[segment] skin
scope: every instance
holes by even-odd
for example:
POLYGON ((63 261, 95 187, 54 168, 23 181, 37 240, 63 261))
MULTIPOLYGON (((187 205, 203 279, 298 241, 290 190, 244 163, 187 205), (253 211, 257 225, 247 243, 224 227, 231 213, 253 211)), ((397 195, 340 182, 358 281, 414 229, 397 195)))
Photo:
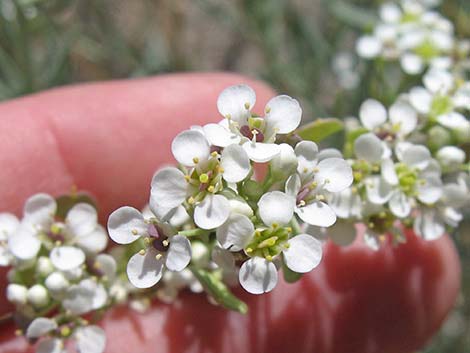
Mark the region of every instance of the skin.
MULTIPOLYGON (((450 239, 445 236, 436 241, 426 242, 409 233, 407 243, 398 247, 387 246, 375 253, 358 241, 344 249, 327 242, 321 265, 297 283, 288 285, 281 281, 271 294, 259 296, 250 295, 240 290, 236 293, 249 303, 249 313, 245 316, 210 305, 204 296, 185 294, 173 305, 155 304, 149 312, 141 314, 122 308, 111 311, 103 322, 108 338, 107 352, 131 353, 248 352, 382 353, 412 352, 423 346, 438 329, 453 305, 460 285, 460 267, 456 251, 450 239)), ((261 112, 265 103, 275 93, 264 84, 238 75, 205 73, 168 75, 150 79, 83 85, 58 89, 0 104, 0 211, 20 212, 25 199, 36 192, 46 192, 56 195, 67 193, 74 184, 81 190, 89 190, 100 202, 100 215, 103 222, 111 211, 123 205, 143 206, 148 198, 150 180, 155 170, 164 163, 173 163, 170 151, 171 139, 190 125, 219 121, 215 102, 220 91, 228 85, 244 82, 252 86, 258 94, 257 112, 261 112)), ((30 352, 24 338, 15 338, 13 326, 3 325, 0 329, 0 353, 30 352)), ((0 297, 0 314, 11 310, 4 297, 0 297)), ((3 270, 0 274, 0 293, 4 294, 5 280, 3 270)))

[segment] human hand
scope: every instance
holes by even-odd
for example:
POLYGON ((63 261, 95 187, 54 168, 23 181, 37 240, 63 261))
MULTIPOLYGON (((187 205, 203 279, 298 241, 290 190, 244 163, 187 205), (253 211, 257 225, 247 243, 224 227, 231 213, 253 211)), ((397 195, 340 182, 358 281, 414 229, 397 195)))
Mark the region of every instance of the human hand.
MULTIPOLYGON (((387 246, 376 253, 358 242, 348 248, 340 248, 330 243, 326 244, 322 264, 296 284, 280 283, 272 293, 258 296, 237 292, 249 305, 249 313, 245 316, 210 305, 204 296, 188 294, 172 305, 156 304, 148 313, 139 314, 123 308, 116 309, 107 315, 103 323, 108 339, 106 352, 173 353, 206 352, 250 352, 383 353, 411 352, 422 346, 436 331, 455 301, 459 286, 460 270, 457 254, 449 237, 426 243, 410 234, 407 243, 396 248, 387 246)), ((99 202, 102 222, 111 211, 122 205, 143 206, 148 198, 148 188, 152 174, 160 165, 171 161, 170 144, 176 134, 191 125, 217 121, 218 117, 215 102, 220 91, 228 85, 243 82, 250 84, 258 94, 258 107, 262 107, 273 92, 261 83, 231 74, 177 74, 152 79, 85 85, 55 90, 5 103, 0 106, 0 211, 19 211, 26 198, 37 192, 47 192, 56 195, 68 192, 72 185, 91 192, 99 202)), ((28 351, 26 340, 14 337, 14 327, 2 326, 0 333, 0 353, 16 353, 28 351)), ((11 310, 4 298, 5 284, 4 270, 0 282, 0 315, 11 310)))

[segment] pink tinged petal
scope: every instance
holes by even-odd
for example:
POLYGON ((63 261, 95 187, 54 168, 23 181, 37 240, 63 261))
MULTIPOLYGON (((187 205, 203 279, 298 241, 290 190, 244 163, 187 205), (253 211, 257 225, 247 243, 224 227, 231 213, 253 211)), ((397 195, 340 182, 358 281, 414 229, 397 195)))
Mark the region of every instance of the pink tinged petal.
POLYGON ((266 114, 265 118, 268 130, 269 129, 275 133, 284 134, 289 133, 296 129, 299 125, 301 120, 302 110, 298 101, 286 95, 280 95, 273 98, 267 103, 265 108, 266 114))
POLYGON ((185 166, 193 166, 196 164, 197 160, 202 161, 206 161, 210 154, 210 147, 208 142, 204 135, 197 131, 193 130, 186 130, 177 135, 174 139, 171 146, 173 155, 178 162, 185 166))
POLYGON ((151 185, 151 202, 165 209, 171 209, 180 206, 186 198, 187 190, 187 182, 185 179, 184 175, 179 169, 171 167, 160 169, 153 177, 151 185))
POLYGON ((158 283, 162 276, 164 261, 162 256, 158 261, 156 257, 158 253, 154 248, 147 248, 145 255, 137 253, 130 258, 127 267, 127 274, 130 281, 136 288, 149 288, 158 283))
POLYGON ((410 102, 417 111, 422 114, 426 114, 429 113, 432 102, 432 96, 426 88, 420 87, 415 87, 410 90, 409 96, 410 102))
POLYGON ((414 231, 424 239, 427 240, 434 240, 440 238, 445 232, 445 226, 443 220, 440 218, 435 209, 425 209, 414 219, 414 231))
POLYGON ((391 197, 388 203, 389 207, 391 211, 396 217, 400 218, 404 218, 408 216, 410 214, 411 210, 411 202, 410 200, 403 192, 397 191, 391 197))
POLYGON ((418 122, 418 118, 417 113, 412 106, 407 103, 403 102, 396 102, 390 107, 389 114, 389 118, 393 125, 399 125, 399 131, 405 135, 411 133, 416 127, 418 122))
POLYGON ((385 108, 379 101, 372 99, 368 99, 362 103, 360 107, 359 113, 359 117, 362 123, 367 129, 372 130, 384 124, 387 119, 387 113, 385 108))
POLYGON ((104 228, 99 224, 95 229, 95 230, 88 234, 77 239, 76 240, 76 244, 83 250, 88 254, 93 254, 101 252, 105 249, 108 243, 108 236, 104 228))
POLYGON ((222 147, 226 147, 233 144, 238 144, 241 140, 240 136, 230 131, 225 127, 220 124, 211 123, 204 126, 203 129, 205 135, 210 144, 216 146, 222 147))
POLYGON ((9 238, 8 243, 9 249, 13 256, 21 260, 26 260, 33 259, 38 253, 41 247, 41 243, 38 238, 27 229, 21 225, 19 231, 9 238))
POLYGON ((36 349, 36 353, 64 353, 65 351, 63 342, 59 339, 51 338, 47 338, 49 339, 42 340, 38 345, 36 349))
POLYGON ((247 246, 251 239, 254 233, 254 228, 253 224, 247 216, 239 214, 232 214, 228 220, 221 226, 217 229, 216 233, 217 239, 222 247, 231 251, 237 252, 243 249, 247 246))
POLYGON ((91 205, 87 203, 79 203, 70 209, 66 217, 66 223, 74 235, 78 237, 86 235, 92 232, 96 228, 97 224, 97 213, 95 208, 91 205))
POLYGON ((429 164, 431 160, 431 155, 429 150, 425 146, 419 145, 413 145, 404 150, 402 154, 402 162, 411 167, 418 168, 416 169, 422 170, 426 168, 429 164))
POLYGON ((422 184, 418 184, 418 194, 417 198, 422 202, 426 204, 432 204, 438 201, 442 197, 443 193, 443 188, 442 181, 440 177, 436 175, 430 175, 425 178, 422 184))
POLYGON ((420 73, 424 70, 424 63, 422 59, 422 58, 415 54, 408 53, 403 55, 400 59, 400 63, 402 68, 404 72, 410 75, 416 75, 420 73))
POLYGON ((254 143, 251 141, 246 141, 242 146, 248 155, 251 160, 258 163, 264 163, 269 161, 280 153, 280 149, 279 145, 270 143, 262 143, 258 142, 254 143))
POLYGON ((244 262, 239 271, 239 280, 242 287, 251 294, 261 294, 269 292, 276 286, 278 279, 277 269, 273 263, 260 257, 254 257, 244 262))
POLYGON ((51 261, 56 268, 62 271, 67 271, 72 269, 77 268, 83 264, 85 260, 85 256, 84 252, 80 249, 76 247, 70 246, 61 246, 53 249, 50 253, 50 257, 51 261))
POLYGON ((332 208, 324 202, 319 201, 315 201, 310 203, 305 206, 296 208, 295 211, 301 220, 311 225, 322 227, 329 227, 333 225, 336 221, 336 215, 332 208))
POLYGON ((224 197, 226 196, 208 194, 201 203, 200 203, 195 207, 194 216, 194 220, 197 226, 203 229, 212 229, 216 228, 220 226, 228 219, 230 212, 230 205, 229 201, 224 197))
POLYGON ((142 236, 146 236, 148 233, 148 224, 146 224, 143 216, 140 211, 132 207, 124 206, 114 211, 108 218, 108 230, 110 238, 117 243, 122 244, 128 244, 133 242, 142 236))
POLYGON ((5 240, 17 230, 20 224, 18 219, 15 215, 8 213, 0 213, 0 240, 5 240))
POLYGON ((103 329, 97 326, 93 325, 91 326, 87 326, 77 329, 75 335, 77 346, 77 351, 80 353, 103 353, 106 345, 106 335, 103 329))
POLYGON ((367 179, 365 183, 366 185, 366 189, 368 200, 372 203, 380 205, 385 204, 389 200, 392 195, 392 190, 393 192, 392 186, 387 183, 381 178, 377 176, 375 176, 367 179))
POLYGON ((327 159, 321 160, 317 167, 318 171, 315 175, 315 181, 326 190, 330 192, 338 192, 348 187, 352 184, 353 180, 352 168, 344 159, 340 158, 329 158, 327 159))
POLYGON ((224 171, 223 174, 223 178, 228 182, 232 182, 234 183, 239 182, 246 178, 249 173, 251 169, 250 161, 246 152, 241 146, 236 144, 233 144, 226 147, 223 151, 221 157, 221 165, 224 171))
POLYGON ((256 101, 256 95, 253 89, 246 85, 234 85, 223 90, 219 96, 217 102, 217 107, 220 114, 237 122, 241 125, 245 124, 246 120, 250 115, 253 107, 256 101))
POLYGON ((373 133, 367 133, 360 136, 355 140, 354 147, 355 153, 358 159, 365 160, 372 163, 380 162, 384 152, 384 147, 381 140, 373 133))
POLYGON ((288 268, 295 272, 302 273, 306 273, 318 266, 322 258, 322 243, 311 235, 304 234, 300 234, 290 239, 288 243, 290 247, 283 251, 284 260, 288 268))
POLYGON ((23 223, 31 226, 34 228, 40 227, 41 228, 45 228, 49 226, 52 222, 57 209, 57 205, 55 199, 51 196, 47 194, 36 194, 27 200, 24 206, 24 214, 23 223))
POLYGON ((381 167, 381 175, 383 179, 384 180, 389 184, 394 186, 398 184, 398 177, 395 169, 395 165, 392 160, 393 159, 387 158, 382 160, 381 167))
POLYGON ((166 258, 166 266, 169 270, 174 271, 181 271, 188 266, 191 259, 191 244, 189 240, 185 236, 179 235, 175 235, 170 239, 170 243, 168 252, 166 258))
POLYGON ((293 216, 295 204, 295 199, 292 197, 282 192, 278 191, 273 191, 265 194, 261 197, 258 203, 258 211, 261 219, 265 225, 270 226, 274 224, 280 225, 284 225, 290 222, 293 216))
POLYGON ((53 320, 48 318, 42 317, 40 317, 33 320, 28 327, 26 333, 26 337, 29 339, 39 338, 44 335, 54 330, 58 327, 56 322, 53 320))

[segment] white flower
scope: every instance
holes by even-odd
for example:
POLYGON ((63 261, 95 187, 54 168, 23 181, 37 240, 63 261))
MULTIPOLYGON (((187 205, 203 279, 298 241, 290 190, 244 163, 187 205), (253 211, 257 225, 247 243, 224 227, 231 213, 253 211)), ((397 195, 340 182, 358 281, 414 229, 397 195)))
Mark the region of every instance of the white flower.
POLYGON ((359 160, 363 160, 369 163, 379 163, 382 159, 390 156, 391 152, 386 143, 378 138, 375 134, 371 133, 365 133, 357 138, 354 143, 354 152, 356 156, 359 160))
POLYGON ((28 289, 27 296, 28 302, 37 308, 41 308, 45 306, 49 303, 50 298, 47 290, 43 285, 39 284, 34 285, 28 289))
POLYGON ((466 157, 465 152, 461 149, 455 146, 444 146, 437 151, 436 156, 437 159, 440 163, 443 168, 447 171, 457 171, 464 162, 466 157))
POLYGON ((80 315, 102 308, 107 302, 108 298, 108 294, 104 286, 100 283, 90 278, 81 280, 78 284, 70 286, 65 293, 65 297, 62 302, 62 306, 72 314, 76 315, 80 315))
POLYGON ((78 353, 100 353, 104 352, 106 344, 106 336, 104 330, 99 327, 95 325, 91 325, 78 328, 73 335, 76 340, 77 348, 78 353))
POLYGON ((11 264, 12 257, 8 248, 8 242, 9 238, 13 235, 18 228, 20 223, 15 215, 8 213, 0 213, 0 266, 7 266, 11 264))
POLYGON ((27 329, 26 334, 27 339, 36 339, 41 337, 58 328, 57 322, 52 319, 47 318, 43 317, 38 317, 31 322, 27 329))
POLYGON ((156 222, 152 220, 146 221, 142 215, 137 209, 125 206, 120 208, 112 213, 108 220, 108 229, 110 237, 116 242, 122 244, 128 244, 133 242, 142 237, 144 237, 146 248, 131 257, 127 266, 127 272, 129 279, 133 285, 139 288, 146 288, 151 287, 157 283, 161 278, 165 267, 172 271, 181 271, 188 265, 191 259, 191 244, 185 236, 175 234, 173 228, 167 223, 156 222))
POLYGON ((17 284, 12 283, 7 286, 6 293, 7 300, 16 305, 24 305, 26 304, 28 299, 27 298, 28 290, 25 286, 17 284))
POLYGON ((280 153, 280 147, 275 142, 277 134, 286 134, 295 130, 300 123, 302 111, 298 101, 284 94, 273 98, 265 105, 265 117, 259 117, 252 115, 251 110, 256 100, 255 92, 248 86, 244 85, 237 85, 226 88, 220 95, 217 104, 219 111, 226 119, 219 124, 209 124, 204 127, 204 134, 213 146, 226 147, 231 144, 241 144, 251 160, 260 163, 267 162, 280 153))

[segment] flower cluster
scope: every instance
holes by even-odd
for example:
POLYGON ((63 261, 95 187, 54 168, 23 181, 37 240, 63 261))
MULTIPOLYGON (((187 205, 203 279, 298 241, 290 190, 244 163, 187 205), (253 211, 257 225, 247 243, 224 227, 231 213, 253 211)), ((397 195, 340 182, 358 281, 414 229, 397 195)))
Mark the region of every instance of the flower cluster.
POLYGON ((258 294, 271 291, 276 286, 278 268, 285 266, 291 271, 299 273, 309 272, 319 264, 322 254, 321 243, 311 234, 306 233, 306 225, 329 227, 335 223, 336 215, 328 204, 328 198, 350 186, 353 180, 351 167, 338 152, 322 154, 314 142, 295 139, 288 143, 289 137, 300 124, 302 111, 298 102, 289 96, 283 95, 272 98, 265 107, 263 117, 251 112, 256 100, 255 92, 245 84, 226 88, 219 96, 217 107, 223 118, 219 123, 193 127, 177 135, 172 144, 172 152, 180 166, 163 168, 156 173, 151 183, 150 216, 146 217, 136 209, 126 206, 117 210, 109 216, 108 229, 111 238, 119 244, 140 243, 140 250, 130 258, 127 268, 129 279, 135 287, 144 288, 155 286, 165 274, 201 267, 193 255, 195 243, 204 248, 211 260, 202 265, 209 271, 213 266, 221 269, 228 275, 237 273, 240 284, 249 292, 258 294), (267 174, 263 180, 255 178, 256 170, 262 163, 267 165, 267 174))
POLYGON ((413 0, 403 0, 398 4, 390 2, 382 5, 380 9, 380 19, 374 28, 373 33, 362 36, 357 42, 356 49, 359 56, 369 59, 380 58, 387 60, 399 60, 403 71, 413 75, 422 73, 426 67, 449 68, 452 64, 453 57, 458 46, 454 37, 454 28, 453 23, 431 8, 437 5, 436 1, 428 2, 413 0))
POLYGON ((101 353, 104 349, 105 339, 103 330, 87 321, 83 315, 102 310, 113 301, 110 290, 116 274, 116 263, 113 257, 102 252, 106 247, 108 237, 104 228, 99 225, 95 208, 87 203, 78 203, 68 210, 64 219, 60 217, 56 200, 48 194, 38 194, 29 198, 24 205, 24 214, 21 220, 12 214, 0 213, 0 231, 1 241, 0 262, 2 266, 12 265, 12 269, 8 273, 7 299, 16 306, 15 319, 22 332, 30 342, 34 343, 38 341, 37 352, 45 353, 60 352, 64 351, 64 341, 74 338, 79 352, 101 353))

